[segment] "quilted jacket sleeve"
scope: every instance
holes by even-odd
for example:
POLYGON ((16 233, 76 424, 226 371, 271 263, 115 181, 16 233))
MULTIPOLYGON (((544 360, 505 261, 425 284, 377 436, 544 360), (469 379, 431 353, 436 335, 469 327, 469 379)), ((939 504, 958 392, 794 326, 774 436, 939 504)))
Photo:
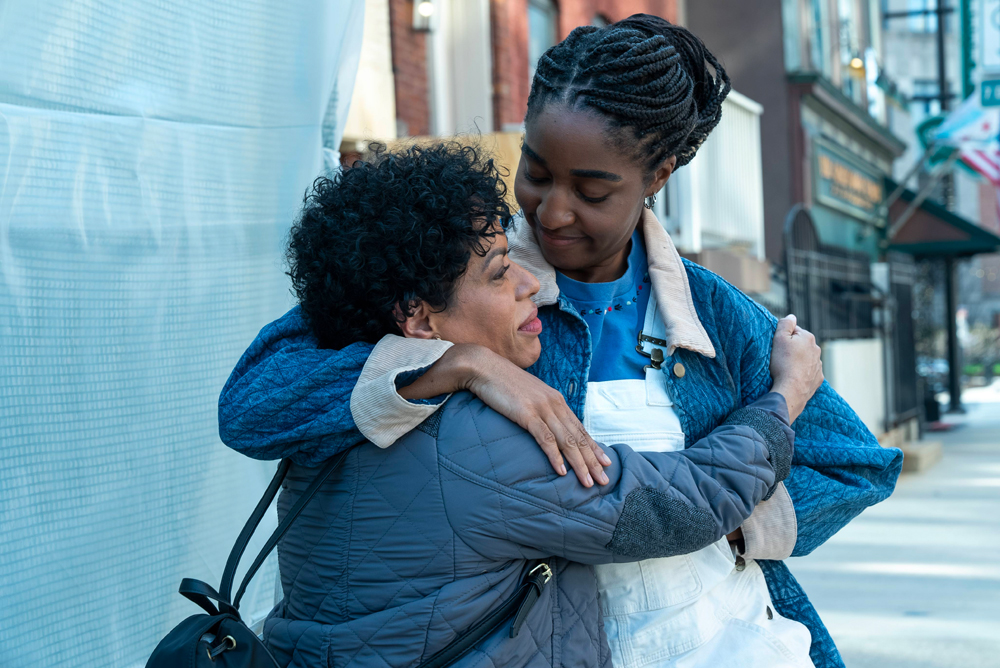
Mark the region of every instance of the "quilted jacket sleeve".
POLYGON ((457 394, 435 418, 441 480, 448 520, 459 537, 474 550, 491 559, 540 558, 553 555, 591 564, 669 556, 691 552, 709 545, 740 525, 789 468, 794 433, 779 416, 752 406, 736 411, 726 423, 685 451, 636 453, 624 445, 613 445, 607 450, 612 463, 606 470, 611 484, 584 489, 572 476, 557 477, 530 435, 467 393, 457 394))
MULTIPOLYGON (((803 556, 818 547, 866 508, 885 499, 892 493, 902 465, 902 452, 894 448, 883 448, 843 398, 825 381, 794 423, 796 445, 791 474, 784 484, 795 508, 798 536, 792 556, 803 556)), ((693 290, 697 282, 708 287, 712 313, 705 316, 715 318, 719 341, 744 405, 751 403, 770 390, 772 382, 769 371, 771 344, 778 319, 712 272, 687 263, 693 290)))
POLYGON ((314 466, 364 440, 354 423, 349 404, 351 393, 373 348, 372 344, 356 343, 339 350, 320 349, 299 308, 295 307, 282 317, 264 327, 239 361, 220 394, 218 412, 220 438, 227 446, 252 458, 266 460, 289 458, 298 464, 314 466))

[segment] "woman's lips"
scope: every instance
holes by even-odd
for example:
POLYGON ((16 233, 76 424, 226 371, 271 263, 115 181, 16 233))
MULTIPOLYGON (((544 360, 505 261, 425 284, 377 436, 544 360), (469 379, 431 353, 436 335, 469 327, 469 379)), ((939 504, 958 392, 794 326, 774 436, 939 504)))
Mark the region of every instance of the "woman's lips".
POLYGON ((548 230, 541 225, 533 218, 535 224, 534 227, 541 243, 551 246, 562 247, 571 245, 580 242, 584 237, 580 235, 561 235, 548 230))
POLYGON ((518 329, 519 332, 531 334, 539 334, 542 330, 542 324, 540 320, 537 316, 537 308, 533 310, 531 315, 518 329))

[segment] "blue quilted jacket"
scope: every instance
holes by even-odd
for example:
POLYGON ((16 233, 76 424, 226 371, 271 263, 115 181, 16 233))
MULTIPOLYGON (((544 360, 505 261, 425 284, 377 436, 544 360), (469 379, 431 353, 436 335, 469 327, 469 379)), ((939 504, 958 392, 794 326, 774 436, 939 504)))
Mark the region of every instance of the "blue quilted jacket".
MULTIPOLYGON (((509 621, 453 665, 504 668, 574 666, 594 668, 611 666, 592 564, 685 554, 713 543, 744 521, 759 501, 789 470, 793 437, 781 399, 772 393, 730 417, 725 425, 683 452, 636 453, 623 444, 609 447, 608 486, 585 489, 571 477, 557 476, 531 436, 466 392, 454 396, 428 420, 385 450, 368 443, 357 445, 300 516, 278 547, 284 598, 265 623, 264 640, 282 665, 297 668, 388 666, 398 668, 418 665, 501 605, 515 591, 526 573, 545 560, 554 574, 513 638, 509 621)), ((316 475, 316 469, 293 464, 278 504, 282 517, 316 475)))
MULTIPOLYGON (((354 424, 349 407, 350 396, 373 344, 357 343, 338 351, 320 349, 297 308, 265 327, 241 359, 222 392, 219 408, 220 436, 227 445, 253 458, 266 459, 289 457, 302 465, 314 465, 364 440, 354 424), (295 369, 309 368, 308 381, 295 369), (313 390, 318 384, 328 388, 321 394, 313 390)), ((890 496, 902 466, 902 452, 881 447, 847 403, 825 382, 795 422, 796 444, 791 475, 784 481, 795 507, 798 535, 793 557, 810 553, 866 508, 890 496)), ((680 360, 688 370, 684 377, 665 376, 689 446, 715 429, 734 410, 754 401, 770 390, 769 360, 776 319, 720 277, 693 263, 683 261, 696 311, 717 352, 713 360, 679 347, 664 365, 680 360)), ((529 371, 562 393, 581 420, 591 356, 590 336, 585 322, 568 302, 561 298, 557 304, 540 308, 542 356, 529 371)), ((838 651, 808 598, 783 562, 761 561, 772 598, 781 614, 806 625, 812 634, 811 657, 817 668, 843 667, 838 651)))

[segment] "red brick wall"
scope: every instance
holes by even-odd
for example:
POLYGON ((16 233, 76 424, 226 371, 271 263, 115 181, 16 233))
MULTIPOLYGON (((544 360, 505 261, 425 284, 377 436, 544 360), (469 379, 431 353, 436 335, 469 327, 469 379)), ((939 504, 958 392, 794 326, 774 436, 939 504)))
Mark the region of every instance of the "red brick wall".
POLYGON ((523 121, 530 84, 528 77, 528 37, 527 0, 491 0, 491 27, 493 38, 493 81, 495 130, 501 130, 507 125, 517 125, 523 121))
MULTIPOLYGON (((494 113, 497 131, 507 126, 520 124, 524 119, 531 82, 528 77, 528 41, 527 0, 491 0, 491 15, 493 38, 494 80, 494 113)), ((636 13, 648 13, 662 16, 676 22, 677 13, 676 0, 556 0, 560 11, 559 25, 560 39, 564 38, 577 26, 590 24, 595 16, 599 14, 613 23, 636 13)))
MULTIPOLYGON (((530 88, 528 54, 528 0, 491 0, 491 23, 493 50, 493 105, 496 130, 520 124, 524 118, 530 88)), ((408 135, 425 135, 430 133, 429 90, 428 84, 426 34, 412 30, 413 0, 390 0, 392 59, 395 84, 397 118, 405 124, 408 135)), ((560 11, 560 40, 579 25, 589 25, 598 13, 611 22, 642 12, 660 15, 670 20, 676 20, 676 0, 557 0, 560 11)))
POLYGON ((676 0, 565 0, 558 3, 560 10, 560 37, 564 38, 577 26, 590 24, 595 15, 600 15, 610 22, 615 22, 637 13, 645 13, 661 16, 671 21, 677 21, 676 6, 676 0))
POLYGON ((410 135, 426 135, 430 133, 429 89, 427 68, 426 33, 413 30, 413 0, 390 0, 390 24, 393 72, 395 81, 396 113, 397 118, 405 128, 405 132, 410 135))

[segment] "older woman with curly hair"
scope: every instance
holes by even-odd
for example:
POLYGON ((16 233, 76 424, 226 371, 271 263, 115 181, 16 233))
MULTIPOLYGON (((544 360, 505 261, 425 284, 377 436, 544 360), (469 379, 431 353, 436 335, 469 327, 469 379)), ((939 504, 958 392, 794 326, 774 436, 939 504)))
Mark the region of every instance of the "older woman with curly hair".
MULTIPOLYGON (((442 406, 388 449, 366 441, 355 444, 278 546, 283 599, 265 623, 265 641, 282 666, 608 666, 611 656, 603 629, 594 565, 677 555, 715 545, 748 517, 760 500, 772 493, 789 470, 794 435, 789 426, 786 402, 805 402, 820 383, 818 351, 809 341, 785 334, 776 354, 789 362, 774 391, 731 414, 724 424, 681 451, 640 453, 620 444, 605 448, 607 485, 586 487, 555 473, 530 434, 466 391, 429 400, 442 406)), ((328 408, 348 400, 336 379, 345 356, 360 355, 387 334, 483 348, 523 369, 535 363, 541 352, 536 278, 509 258, 506 231, 511 219, 499 170, 474 148, 445 145, 376 155, 375 160, 316 183, 289 240, 290 275, 301 305, 264 329, 233 372, 219 405, 222 424, 264 407, 270 417, 246 433, 225 432, 229 442, 251 437, 262 447, 282 447, 294 463, 279 501, 279 515, 285 515, 316 475, 327 437, 340 431, 328 408)))

